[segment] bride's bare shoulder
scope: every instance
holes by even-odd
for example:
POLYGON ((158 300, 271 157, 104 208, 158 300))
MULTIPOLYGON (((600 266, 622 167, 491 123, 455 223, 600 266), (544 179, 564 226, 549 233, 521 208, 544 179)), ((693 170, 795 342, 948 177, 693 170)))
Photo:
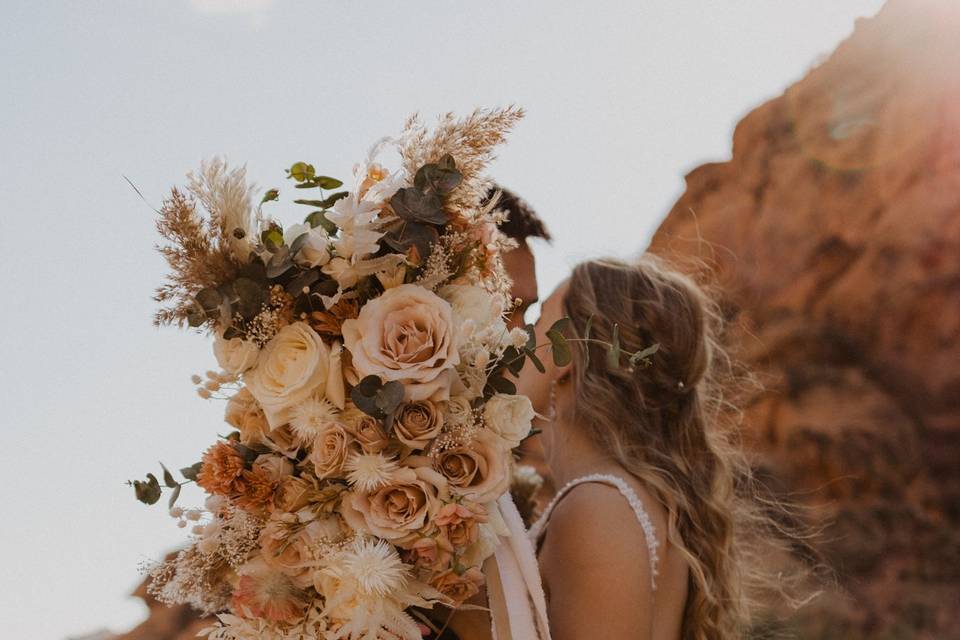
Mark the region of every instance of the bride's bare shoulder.
POLYGON ((651 569, 642 530, 629 504, 615 488, 600 484, 584 484, 576 487, 560 501, 551 517, 540 555, 540 566, 549 597, 550 625, 554 638, 616 637, 649 638, 652 615, 651 569))
POLYGON ((629 566, 649 577, 650 567, 642 529, 628 501, 615 487, 599 483, 585 483, 575 487, 561 500, 552 513, 542 551, 543 559, 548 561, 552 558, 567 564, 596 566, 607 564, 623 564, 626 558, 630 559, 629 566))

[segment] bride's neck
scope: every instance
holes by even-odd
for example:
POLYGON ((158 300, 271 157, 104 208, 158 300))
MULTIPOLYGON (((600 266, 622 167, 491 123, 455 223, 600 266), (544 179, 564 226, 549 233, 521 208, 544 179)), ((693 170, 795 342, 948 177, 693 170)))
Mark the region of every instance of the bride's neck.
POLYGON ((555 485, 559 488, 573 480, 586 475, 601 473, 617 473, 621 469, 619 464, 597 446, 578 425, 566 420, 560 419, 544 428, 552 430, 549 436, 550 440, 547 450, 547 460, 555 485))

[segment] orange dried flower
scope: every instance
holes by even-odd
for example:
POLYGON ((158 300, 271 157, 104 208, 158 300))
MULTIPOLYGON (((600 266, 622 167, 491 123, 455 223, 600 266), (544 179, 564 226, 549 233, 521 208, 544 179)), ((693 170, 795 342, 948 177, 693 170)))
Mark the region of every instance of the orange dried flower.
POLYGON ((231 496, 243 492, 245 488, 245 462, 242 456, 230 445, 224 442, 218 442, 205 452, 202 459, 202 466, 197 478, 197 484, 205 489, 208 493, 231 496))
POLYGON ((259 511, 265 509, 268 505, 272 505, 274 498, 278 491, 280 483, 269 476, 267 472, 256 467, 251 470, 243 472, 244 489, 235 499, 236 505, 248 511, 259 511))
POLYGON ((357 318, 359 314, 359 302, 354 299, 341 299, 327 311, 317 311, 309 313, 306 320, 314 330, 323 337, 336 338, 342 335, 341 325, 344 320, 357 318))

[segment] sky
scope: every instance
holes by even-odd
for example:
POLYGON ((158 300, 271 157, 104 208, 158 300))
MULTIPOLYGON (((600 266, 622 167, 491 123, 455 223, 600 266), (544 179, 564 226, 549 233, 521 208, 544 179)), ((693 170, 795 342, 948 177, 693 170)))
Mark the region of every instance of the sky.
MULTIPOLYGON (((3 1, 0 6, 0 191, 0 296, 0 430, 5 453, 0 469, 0 559, 0 619, 5 637, 60 640, 105 627, 123 631, 145 617, 145 606, 127 595, 141 580, 136 567, 174 548, 185 536, 161 506, 140 505, 124 482, 159 469, 158 460, 175 469, 193 463, 223 429, 223 405, 198 399, 188 378, 216 366, 206 338, 152 324, 152 292, 165 275, 164 263, 154 251, 153 206, 203 158, 223 153, 263 188, 284 187, 284 168, 303 159, 323 173, 344 178, 376 139, 399 132, 408 114, 418 112, 429 122, 439 113, 517 103, 528 111, 491 169, 493 177, 520 193, 541 214, 557 240, 536 247, 542 292, 546 294, 578 260, 601 255, 628 256, 640 251, 682 190, 684 174, 701 163, 729 159, 732 128, 750 109, 779 94, 851 32, 855 18, 875 14, 881 0, 633 0, 617 2, 414 1, 142 0, 3 1), (143 192, 146 204, 124 180, 125 175, 143 192)), ((295 222, 303 212, 288 204, 273 209, 281 220, 295 222)), ((199 495, 185 490, 181 504, 199 504, 199 495)))

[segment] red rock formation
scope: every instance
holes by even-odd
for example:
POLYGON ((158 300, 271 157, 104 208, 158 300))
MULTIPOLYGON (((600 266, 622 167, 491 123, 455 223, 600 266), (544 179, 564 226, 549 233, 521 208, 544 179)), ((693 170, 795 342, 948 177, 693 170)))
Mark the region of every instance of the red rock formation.
POLYGON ((875 18, 858 22, 855 32, 830 58, 777 98, 752 111, 736 128, 731 161, 700 166, 687 176, 687 188, 656 234, 650 250, 675 259, 697 258, 713 269, 720 280, 735 339, 746 351, 740 356, 767 377, 767 390, 749 406, 749 440, 772 477, 811 507, 825 530, 818 543, 837 573, 846 598, 825 598, 797 616, 803 637, 960 637, 960 329, 960 5, 950 0, 891 0, 875 18))

